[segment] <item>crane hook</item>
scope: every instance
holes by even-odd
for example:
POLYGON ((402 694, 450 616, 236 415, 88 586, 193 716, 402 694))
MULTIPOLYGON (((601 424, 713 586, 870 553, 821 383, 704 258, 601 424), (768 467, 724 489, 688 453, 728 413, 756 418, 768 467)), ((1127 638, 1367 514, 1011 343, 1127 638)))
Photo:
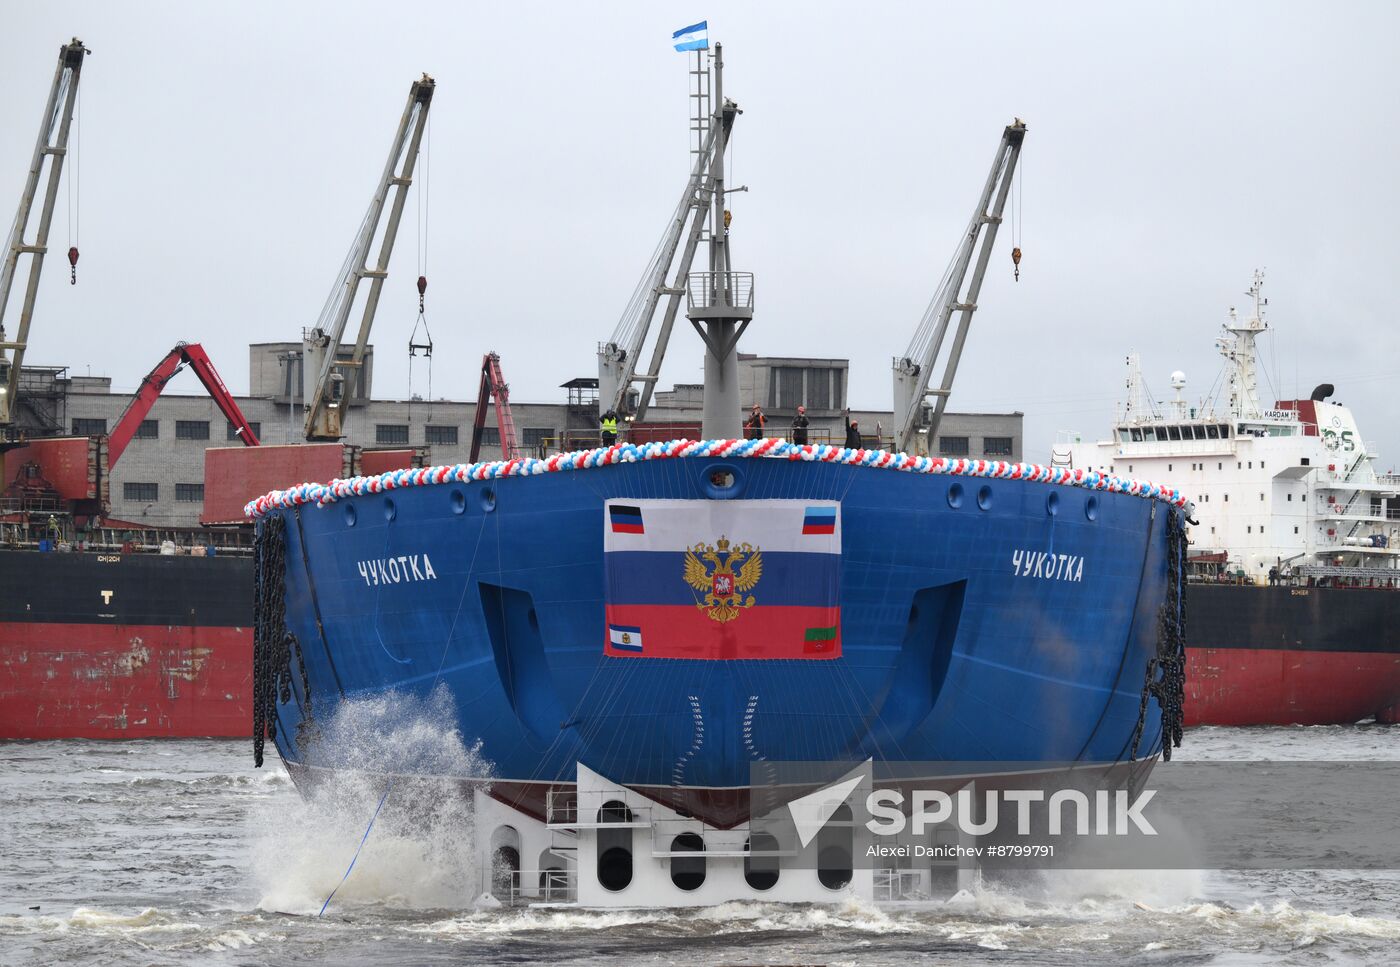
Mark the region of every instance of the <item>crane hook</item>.
POLYGON ((1014 267, 1014 279, 1019 282, 1019 267, 1022 255, 1022 251, 1020 247, 1014 247, 1012 251, 1012 259, 1014 267))
POLYGON ((424 312, 424 298, 427 286, 427 280, 425 275, 419 275, 417 282, 417 287, 419 295, 419 304, 420 314, 424 312))
POLYGON ((76 285, 76 267, 79 257, 79 249, 75 246, 71 246, 68 252, 68 259, 70 263, 70 284, 76 285))

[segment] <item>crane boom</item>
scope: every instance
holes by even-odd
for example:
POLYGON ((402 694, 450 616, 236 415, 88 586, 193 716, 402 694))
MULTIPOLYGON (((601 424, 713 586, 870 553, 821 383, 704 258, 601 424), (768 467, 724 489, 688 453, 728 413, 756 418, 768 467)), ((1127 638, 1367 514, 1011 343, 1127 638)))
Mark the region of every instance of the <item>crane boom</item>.
POLYGON ((368 209, 316 326, 305 336, 304 359, 316 378, 306 393, 305 434, 307 440, 337 440, 343 436, 343 377, 337 370, 343 368, 362 368, 370 333, 420 147, 435 86, 434 80, 426 74, 413 83, 384 169, 368 209), (339 360, 339 349, 360 280, 369 278, 371 282, 353 351, 350 360, 339 360), (369 268, 371 248, 387 203, 390 209, 374 269, 369 268), (388 196, 392 188, 395 192, 391 203, 388 196))
POLYGON ((509 389, 501 371, 499 354, 490 351, 483 358, 478 398, 474 418, 473 434, 469 452, 469 461, 474 464, 478 461, 484 437, 487 405, 494 400, 501 448, 505 460, 518 460, 521 456, 509 402, 509 389))
POLYGON ((115 466, 168 382, 186 365, 194 371, 244 446, 258 446, 260 442, 200 344, 179 342, 146 376, 109 435, 108 442, 108 467, 115 466))
POLYGON ((1009 192, 1026 130, 1024 123, 1017 119, 1005 129, 975 211, 956 252, 919 325, 905 355, 894 360, 894 391, 895 449, 913 453, 919 431, 926 431, 931 448, 945 409, 985 273, 1009 192), (960 315, 939 386, 933 389, 930 385, 955 310, 960 315), (931 395, 935 397, 932 414, 924 421, 925 400, 931 395), (964 295, 964 286, 975 249, 978 257, 964 295))
POLYGON ((720 136, 721 125, 727 137, 740 110, 730 101, 713 117, 698 151, 683 194, 648 265, 609 342, 599 347, 599 414, 611 409, 621 415, 630 411, 627 400, 634 383, 642 383, 634 417, 643 421, 651 398, 698 246, 701 241, 716 187, 716 146, 724 143, 720 136), (663 295, 668 299, 649 368, 644 374, 637 371, 641 353, 663 295), (680 243, 683 235, 687 238, 683 249, 680 243))
POLYGON ((60 48, 58 64, 47 101, 26 182, 9 238, 5 260, 0 270, 0 430, 14 423, 13 408, 16 403, 20 373, 26 348, 63 165, 68 151, 69 132, 73 119, 82 65, 88 49, 75 37, 72 42, 60 48), (21 253, 32 256, 15 341, 8 341, 5 335, 4 318, 21 253), (46 156, 51 158, 34 244, 26 244, 24 239, 46 156), (6 355, 13 350, 13 359, 6 355))

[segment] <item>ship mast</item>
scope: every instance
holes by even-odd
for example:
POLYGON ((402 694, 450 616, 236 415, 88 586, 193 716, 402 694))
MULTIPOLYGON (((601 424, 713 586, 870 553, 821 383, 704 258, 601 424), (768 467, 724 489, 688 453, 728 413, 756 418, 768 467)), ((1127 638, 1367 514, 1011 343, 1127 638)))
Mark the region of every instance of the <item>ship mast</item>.
POLYGON ((691 130, 694 137, 692 168, 680 200, 653 255, 609 342, 599 345, 599 416, 610 410, 639 421, 644 420, 663 363, 682 296, 687 294, 691 269, 714 207, 723 211, 723 191, 717 187, 717 177, 723 174, 722 154, 737 115, 743 112, 731 101, 726 103, 721 96, 719 49, 717 44, 713 72, 706 63, 711 53, 706 49, 697 49, 691 74, 691 130), (652 324, 659 311, 662 317, 648 369, 640 369, 641 355, 652 324))
POLYGON ((738 106, 724 100, 722 81, 722 44, 714 45, 714 118, 717 134, 711 171, 714 188, 710 230, 709 271, 687 275, 687 316, 705 343, 703 424, 702 435, 708 439, 735 438, 740 435, 742 402, 740 398, 737 343, 753 318, 753 274, 732 271, 729 244, 729 214, 725 207, 724 161, 729 125, 738 106))
POLYGON ((1262 414, 1257 389, 1257 356, 1255 342, 1258 335, 1269 328, 1263 317, 1267 301, 1261 295, 1264 276, 1263 271, 1255 270, 1252 283, 1245 293, 1253 299, 1253 313, 1245 323, 1239 323, 1236 310, 1232 307, 1229 312, 1229 322, 1222 327, 1232 336, 1217 338, 1217 346, 1230 368, 1230 413, 1236 419, 1257 419, 1262 414))

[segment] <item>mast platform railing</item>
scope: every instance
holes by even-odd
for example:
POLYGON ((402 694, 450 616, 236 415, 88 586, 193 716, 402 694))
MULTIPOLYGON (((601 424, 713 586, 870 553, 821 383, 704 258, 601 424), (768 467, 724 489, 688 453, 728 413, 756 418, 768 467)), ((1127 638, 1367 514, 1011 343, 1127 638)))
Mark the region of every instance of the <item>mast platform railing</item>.
POLYGON ((687 276, 687 289, 688 311, 692 315, 697 311, 732 308, 752 313, 754 307, 753 272, 695 272, 687 276))

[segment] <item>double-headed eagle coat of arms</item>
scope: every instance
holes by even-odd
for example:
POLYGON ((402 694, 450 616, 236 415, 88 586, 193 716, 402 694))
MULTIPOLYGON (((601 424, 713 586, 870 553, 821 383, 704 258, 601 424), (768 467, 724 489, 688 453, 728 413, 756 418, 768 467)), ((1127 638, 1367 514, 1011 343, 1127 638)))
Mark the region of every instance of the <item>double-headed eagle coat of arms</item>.
POLYGON ((763 564, 760 550, 747 543, 734 545, 722 536, 714 545, 698 543, 686 552, 684 564, 684 580, 698 592, 704 592, 703 600, 697 597, 696 606, 716 622, 727 623, 739 617, 741 610, 755 605, 755 596, 744 594, 753 589, 762 576, 763 564))

